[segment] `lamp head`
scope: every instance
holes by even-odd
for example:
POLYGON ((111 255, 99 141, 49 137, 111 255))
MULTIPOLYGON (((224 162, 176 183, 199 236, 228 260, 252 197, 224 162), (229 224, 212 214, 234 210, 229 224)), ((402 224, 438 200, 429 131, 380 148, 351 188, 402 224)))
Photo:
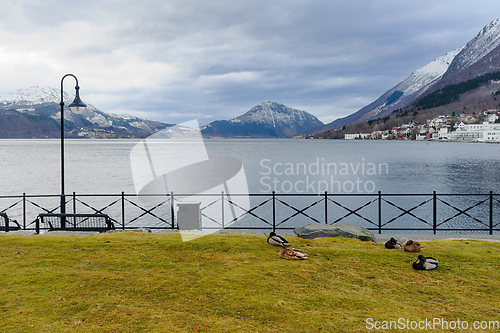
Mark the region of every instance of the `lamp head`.
POLYGON ((71 110, 74 113, 79 114, 83 113, 83 112, 87 106, 86 104, 82 102, 79 95, 79 91, 80 87, 78 86, 75 87, 76 92, 74 101, 70 104, 68 106, 71 110))

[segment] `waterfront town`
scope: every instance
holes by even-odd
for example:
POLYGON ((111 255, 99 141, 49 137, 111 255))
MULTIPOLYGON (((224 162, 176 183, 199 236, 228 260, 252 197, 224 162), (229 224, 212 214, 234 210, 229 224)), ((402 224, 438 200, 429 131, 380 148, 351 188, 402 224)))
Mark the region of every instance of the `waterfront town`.
POLYGON ((500 111, 494 109, 482 112, 478 115, 462 114, 457 116, 443 115, 428 120, 424 123, 416 123, 413 121, 383 131, 373 131, 370 133, 359 133, 345 134, 344 139, 348 140, 361 139, 403 140, 418 140, 464 141, 487 142, 500 142, 500 111))

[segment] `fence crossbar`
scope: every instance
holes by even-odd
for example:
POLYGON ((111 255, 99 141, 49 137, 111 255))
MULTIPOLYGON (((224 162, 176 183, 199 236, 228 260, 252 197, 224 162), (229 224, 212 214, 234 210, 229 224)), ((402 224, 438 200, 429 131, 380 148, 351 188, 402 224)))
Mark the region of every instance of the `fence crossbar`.
POLYGON ((22 202, 24 200, 19 200, 8 207, 4 209, 1 211, 0 212, 0 213, 4 213, 8 210, 14 207, 18 204, 22 202))
MULTIPOLYGON (((41 206, 36 203, 29 200, 25 200, 29 203, 30 203, 36 207, 41 209, 45 211, 46 213, 51 214, 55 211, 60 208, 60 206, 54 207, 56 208, 50 209, 51 210, 45 208, 41 206)), ((65 201, 66 205, 69 201, 65 201)))
MULTIPOLYGON (((96 213, 94 214, 103 214, 103 211, 111 207, 122 200, 119 198, 113 202, 104 207, 99 210, 95 208, 83 201, 77 198, 74 199, 79 202, 85 206, 91 209, 96 213)), ((119 223, 117 220, 110 217, 109 217, 111 220, 117 223, 119 223)))
POLYGON ((265 223, 269 225, 273 225, 267 221, 259 216, 253 213, 254 210, 262 206, 272 200, 272 198, 269 199, 262 202, 258 205, 248 210, 240 206, 231 200, 229 199, 224 199, 226 200, 231 204, 241 209, 244 213, 239 216, 235 217, 235 218, 228 222, 229 224, 236 221, 244 216, 248 214, 253 216, 259 219, 265 223))
POLYGON ((310 208, 322 201, 325 199, 323 198, 321 199, 308 206, 301 210, 298 209, 281 200, 278 198, 275 199, 280 202, 286 206, 296 211, 297 212, 287 218, 276 224, 277 225, 283 224, 284 223, 290 219, 300 214, 301 214, 318 223, 320 223, 320 221, 319 221, 313 217, 312 217, 305 213, 303 212, 310 208))
POLYGON ((205 206, 201 208, 202 211, 209 207, 211 207, 212 206, 223 199, 219 198, 217 199, 205 206))
POLYGON ((375 202, 379 199, 377 198, 364 204, 356 209, 352 210, 333 200, 329 198, 330 201, 348 211, 349 213, 338 219, 333 222, 332 224, 334 224, 353 214, 373 225, 377 226, 377 224, 357 213, 358 211, 375 202))
POLYGON ((406 210, 387 200, 382 198, 383 201, 404 212, 383 224, 381 225, 384 226, 398 219, 407 214, 413 217, 426 224, 431 225, 430 223, 419 217, 410 212, 429 202, 434 199, 431 198, 423 202, 418 205, 413 207, 408 210, 406 210))
POLYGON ((127 199, 124 199, 128 202, 134 206, 142 210, 144 212, 143 213, 131 220, 126 224, 130 224, 134 222, 140 218, 148 214, 158 219, 167 224, 169 223, 164 219, 152 213, 153 210, 160 207, 168 201, 169 200, 166 200, 162 202, 148 210, 127 199))
POLYGON ((200 212, 202 216, 217 224, 218 225, 222 225, 222 224, 218 222, 214 219, 207 215, 203 212, 206 208, 208 208, 212 206, 223 199, 219 198, 218 198, 207 205, 201 208, 200 207, 200 212))
POLYGON ((463 215, 467 216, 472 219, 481 224, 488 226, 487 224, 474 217, 473 217, 467 213, 470 210, 489 200, 490 199, 486 199, 477 203, 474 205, 464 210, 462 210, 438 198, 439 201, 448 206, 458 211, 458 213, 451 217, 437 224, 437 226, 439 226, 463 214, 463 215))

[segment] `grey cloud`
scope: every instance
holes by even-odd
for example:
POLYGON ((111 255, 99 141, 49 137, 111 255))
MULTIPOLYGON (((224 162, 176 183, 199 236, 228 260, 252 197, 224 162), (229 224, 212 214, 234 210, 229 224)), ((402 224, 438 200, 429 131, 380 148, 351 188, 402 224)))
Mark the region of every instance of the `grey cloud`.
MULTIPOLYGON (((0 83, 0 94, 33 84, 26 81, 22 63, 13 61, 14 57, 30 60, 28 41, 33 41, 36 51, 46 55, 46 67, 31 72, 36 83, 53 86, 66 71, 79 70, 82 90, 95 98, 91 103, 104 111, 129 113, 171 123, 190 120, 192 116, 203 117, 200 123, 235 117, 263 100, 271 100, 304 109, 324 120, 330 120, 354 112, 377 98, 412 72, 443 54, 463 45, 499 13, 500 5, 497 1, 424 1, 368 0, 344 1, 317 0, 241 1, 228 0, 200 1, 171 0, 117 1, 90 0, 83 2, 52 0, 44 1, 6 0, 0 13, 0 37, 4 42, 0 50, 0 68, 7 82, 0 83), (16 44, 16 33, 23 44, 16 44)), ((40 62, 24 65, 29 69, 40 67, 40 62)))

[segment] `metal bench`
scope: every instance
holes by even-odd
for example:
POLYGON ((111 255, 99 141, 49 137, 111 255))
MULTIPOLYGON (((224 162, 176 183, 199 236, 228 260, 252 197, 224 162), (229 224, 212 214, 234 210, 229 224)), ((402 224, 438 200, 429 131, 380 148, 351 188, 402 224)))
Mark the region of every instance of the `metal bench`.
POLYGON ((104 232, 115 229, 115 227, 109 216, 105 214, 39 214, 36 221, 36 233, 39 234, 40 228, 40 224, 42 224, 44 229, 51 231, 63 230, 66 231, 93 231, 104 232))
POLYGON ((10 220, 5 212, 0 212, 0 231, 3 231, 7 232, 11 231, 20 230, 21 226, 18 224, 16 220, 10 220))

